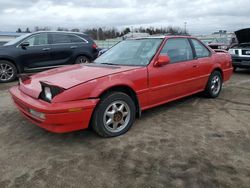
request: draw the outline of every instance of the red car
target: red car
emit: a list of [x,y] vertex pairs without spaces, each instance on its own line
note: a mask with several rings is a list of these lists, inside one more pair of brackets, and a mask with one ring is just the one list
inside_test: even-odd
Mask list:
[[222,87],[222,83],[228,80],[232,73],[232,65],[231,56],[227,53],[217,53],[207,48],[203,43],[193,37],[169,36],[165,37],[143,38],[123,41],[119,43],[95,60],[94,64],[79,64],[51,70],[27,77],[21,79],[19,85],[11,88],[10,92],[16,105],[25,117],[35,124],[52,132],[60,133],[84,129],[91,125],[98,134],[104,137],[111,137],[121,135],[130,129],[136,117],[141,115],[141,111],[196,93],[204,91],[207,96],[213,98],[218,96]]

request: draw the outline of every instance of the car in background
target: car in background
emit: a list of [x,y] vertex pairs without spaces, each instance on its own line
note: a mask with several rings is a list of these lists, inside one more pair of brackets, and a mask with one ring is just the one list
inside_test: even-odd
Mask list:
[[109,49],[105,48],[99,48],[99,50],[98,57],[103,54]]
[[230,45],[230,41],[228,41],[228,39],[224,37],[219,38],[205,39],[202,39],[200,40],[211,48],[215,50],[228,50]]
[[82,63],[87,63],[93,61],[98,55],[98,50],[97,46],[93,40],[88,36],[82,33],[74,32],[57,32],[47,31],[45,32],[37,32],[23,35],[7,43],[0,47],[0,82],[8,82],[14,80],[18,74],[27,73],[31,73],[48,69],[62,66],[66,65]]
[[163,36],[161,37],[144,38],[124,40],[111,48],[99,57],[91,64],[79,64],[51,70],[40,73],[21,79],[19,85],[11,88],[10,90],[13,100],[17,107],[25,117],[35,124],[49,131],[60,133],[84,129],[90,126],[101,136],[106,137],[113,137],[123,134],[131,128],[136,116],[140,116],[141,111],[187,96],[200,92],[204,92],[207,97],[215,98],[219,95],[222,88],[222,84],[229,79],[232,73],[232,63],[230,54],[226,53],[217,53],[209,48],[197,39],[192,37],[182,36]]
[[4,45],[6,42],[4,42],[0,41],[0,46]]
[[236,71],[237,68],[246,68],[250,69],[250,28],[245,28],[247,29],[242,29],[235,32],[235,34],[237,38],[238,44],[234,45],[233,47],[229,49],[229,53],[232,55],[234,71]]
[[230,46],[230,40],[229,42],[227,38],[215,38],[207,44],[210,48],[218,50],[228,50]]

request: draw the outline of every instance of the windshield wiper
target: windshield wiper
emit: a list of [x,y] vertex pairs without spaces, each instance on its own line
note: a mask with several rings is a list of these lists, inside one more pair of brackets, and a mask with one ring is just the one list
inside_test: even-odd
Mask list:
[[111,65],[116,65],[118,64],[108,63],[101,63],[99,64]]

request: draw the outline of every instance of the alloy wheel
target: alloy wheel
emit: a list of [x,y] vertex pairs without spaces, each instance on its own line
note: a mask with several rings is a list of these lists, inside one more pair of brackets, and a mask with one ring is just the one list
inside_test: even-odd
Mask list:
[[14,69],[11,65],[4,63],[0,63],[0,80],[3,81],[8,81],[12,79],[15,73]]
[[119,132],[123,130],[128,124],[130,120],[131,113],[130,109],[128,105],[125,101],[115,101],[109,105],[106,109],[104,113],[103,120],[104,125],[107,130],[113,133]]
[[213,94],[213,95],[217,95],[220,91],[221,87],[221,80],[219,76],[217,75],[216,75],[212,78],[211,85],[211,90]]

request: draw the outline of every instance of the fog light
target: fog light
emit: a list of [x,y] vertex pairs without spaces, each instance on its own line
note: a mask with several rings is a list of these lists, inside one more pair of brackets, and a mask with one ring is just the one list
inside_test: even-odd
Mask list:
[[29,109],[30,114],[31,114],[35,117],[42,119],[45,119],[45,114],[34,110],[33,109]]

